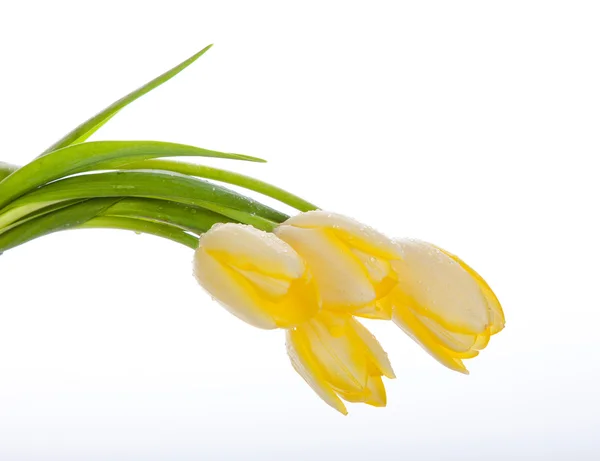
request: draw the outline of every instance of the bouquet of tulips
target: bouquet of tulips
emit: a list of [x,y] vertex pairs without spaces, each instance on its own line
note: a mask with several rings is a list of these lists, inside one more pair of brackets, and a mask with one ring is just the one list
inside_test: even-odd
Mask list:
[[[323,211],[307,201],[276,186],[232,171],[167,159],[174,157],[209,157],[262,162],[258,158],[215,151],[181,144],[152,141],[87,141],[89,137],[127,105],[170,79],[206,53],[210,46],[116,102],[63,137],[35,159],[21,167],[0,163],[0,253],[52,232],[88,228],[111,228],[153,234],[194,249],[194,275],[201,286],[228,311],[249,324],[262,329],[285,329],[288,354],[295,369],[325,402],[346,415],[343,400],[385,407],[386,395],[382,377],[394,378],[392,367],[382,346],[356,318],[391,320],[442,364],[455,371],[467,373],[462,360],[475,357],[504,326],[504,313],[494,293],[479,274],[456,256],[427,242],[411,239],[393,239],[349,217]],[[271,197],[298,210],[292,217],[226,187],[221,184],[230,184]]]

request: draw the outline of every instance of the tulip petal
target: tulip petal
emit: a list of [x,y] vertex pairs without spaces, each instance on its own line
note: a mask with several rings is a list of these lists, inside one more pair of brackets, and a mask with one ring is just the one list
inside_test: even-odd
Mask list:
[[222,264],[200,247],[196,251],[194,261],[194,274],[198,281],[209,293],[215,299],[235,316],[248,323],[259,328],[268,329],[275,329],[277,325],[268,313],[264,311],[255,298],[252,286],[243,276],[231,270]]
[[402,239],[397,242],[403,253],[403,259],[399,261],[393,261],[394,267],[398,275],[398,288],[416,300],[415,309],[420,310],[423,315],[434,319],[445,328],[456,332],[476,335],[486,330],[490,321],[490,311],[486,300],[478,284],[471,275],[454,260],[432,245],[421,241],[410,239]]
[[384,350],[373,334],[359,322],[351,318],[350,323],[355,332],[366,347],[365,350],[376,369],[388,378],[392,379],[396,377],[391,364],[389,360],[388,355]]
[[289,328],[306,321],[320,310],[320,301],[316,286],[302,259],[289,245],[273,235],[246,225],[229,223],[215,226],[200,237],[194,260],[195,275],[200,284],[215,298],[231,312],[239,318],[257,327],[270,329],[278,327]]
[[478,336],[476,341],[474,345],[473,344],[473,349],[478,350],[483,350],[488,344],[491,336],[490,329],[483,333]]
[[414,315],[406,304],[395,305],[393,320],[400,328],[434,358],[447,367],[460,373],[469,374],[461,359],[456,357],[456,353],[444,347],[435,336],[432,335],[427,329]]
[[333,314],[328,312],[321,312],[318,317],[297,328],[295,332],[298,336],[304,335],[306,344],[310,344],[310,351],[325,371],[329,381],[334,388],[341,389],[351,392],[362,392],[366,385],[368,377],[368,364],[363,345],[360,340],[353,332],[347,320],[350,316]]
[[367,272],[376,292],[377,300],[385,296],[395,288],[397,284],[397,276],[389,261],[375,256],[370,255],[354,248],[350,249],[360,261]]
[[368,396],[364,401],[364,403],[377,407],[385,407],[387,403],[387,397],[386,392],[381,376],[370,376],[367,387],[368,391],[369,391]]
[[391,306],[387,303],[381,303],[377,301],[352,312],[352,315],[363,318],[371,319],[386,320],[390,320],[392,317],[392,313]]
[[234,267],[232,269],[239,273],[253,284],[255,288],[265,295],[275,299],[286,295],[289,290],[291,283],[290,279],[284,279],[272,277],[255,271],[245,270]]
[[348,414],[346,407],[327,381],[324,376],[321,369],[312,356],[304,339],[296,334],[293,330],[286,331],[286,341],[287,349],[292,365],[296,371],[307,383],[323,401],[344,415]]
[[363,403],[377,407],[385,407],[387,403],[387,397],[385,388],[382,379],[380,375],[372,375],[374,376],[369,376],[367,385],[363,391],[359,393],[355,393],[338,390],[339,394],[344,400],[355,403]]
[[504,312],[498,299],[485,280],[474,270],[457,256],[443,249],[438,247],[440,251],[441,251],[461,265],[476,281],[479,285],[485,297],[492,314],[491,317],[490,333],[493,335],[499,332],[504,328],[505,322]]
[[287,278],[292,279],[300,277],[306,271],[302,260],[290,246],[271,233],[261,231],[251,226],[231,223],[215,224],[208,232],[201,236],[199,245],[222,262],[243,270],[255,270],[258,263],[260,263],[260,272],[264,274],[279,278]]
[[443,346],[455,352],[468,352],[473,348],[478,336],[452,332],[446,329],[434,320],[422,315],[419,315],[416,311],[412,314],[441,342]]
[[309,268],[317,284],[324,307],[337,310],[347,310],[366,305],[376,300],[376,294],[365,269],[355,255],[329,233],[316,229],[304,229],[283,224],[275,230],[276,235],[286,242],[300,254]]
[[331,228],[341,239],[346,241],[349,245],[367,253],[386,259],[399,259],[401,255],[393,241],[386,236],[372,228],[361,223],[352,218],[338,214],[319,210],[315,210],[293,216],[283,224],[301,228]]

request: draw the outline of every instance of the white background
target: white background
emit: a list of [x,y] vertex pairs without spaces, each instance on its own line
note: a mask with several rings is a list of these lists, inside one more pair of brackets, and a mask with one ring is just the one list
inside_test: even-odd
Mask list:
[[48,236],[0,256],[0,460],[322,460],[414,460],[597,459],[600,446],[599,284],[598,172],[600,105],[600,14],[598,1],[509,1],[317,2],[205,1],[121,2],[20,1],[0,3],[0,160],[24,164],[81,121],[208,44],[216,45],[189,70],[120,113],[94,139],[156,139],[266,157],[269,164],[210,161],[278,184],[330,210],[348,214],[393,236],[414,236],[455,251],[487,278],[504,305],[508,326],[478,358],[467,362],[472,376],[459,375],[442,367],[390,323],[369,323],[393,361],[399,379],[387,382],[389,405],[384,409],[349,404],[350,416],[343,417],[322,403],[288,365],[281,332],[254,330],[223,311],[196,284],[191,274],[192,251],[165,240],[119,231],[74,231]]

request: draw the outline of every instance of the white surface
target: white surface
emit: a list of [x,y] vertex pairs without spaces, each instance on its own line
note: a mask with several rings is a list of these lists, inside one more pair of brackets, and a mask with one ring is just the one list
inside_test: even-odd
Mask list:
[[0,256],[0,460],[268,460],[345,459],[418,460],[596,459],[600,444],[599,360],[598,237],[600,84],[599,4],[593,1],[245,2],[121,2],[5,2],[0,9],[0,92],[1,160],[20,163],[30,160],[68,130],[109,103],[213,41],[214,48],[180,76],[117,115],[94,139],[157,139],[267,157],[268,165],[211,161],[279,184],[329,209],[355,217],[391,235],[419,237],[454,251],[483,274],[502,299],[508,326],[477,359],[469,361],[469,378],[444,369],[390,323],[369,323],[392,358],[399,379],[387,382],[389,405],[385,410],[350,404],[350,417],[341,416],[322,403],[294,372],[285,355],[282,332],[262,332],[242,324],[203,293],[191,276],[191,251],[164,240],[117,231],[81,231],[52,235]]

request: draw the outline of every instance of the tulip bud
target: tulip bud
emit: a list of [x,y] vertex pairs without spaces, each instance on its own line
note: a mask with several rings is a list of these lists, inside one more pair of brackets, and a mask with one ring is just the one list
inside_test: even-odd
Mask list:
[[402,259],[393,264],[398,276],[398,285],[380,304],[386,304],[385,309],[393,309],[393,320],[397,324],[436,359],[448,367],[459,372],[469,373],[461,360],[474,357],[488,344],[490,336],[502,330],[504,326],[504,314],[496,297],[488,285],[476,272],[455,256],[426,242],[408,239],[404,239],[397,242],[402,251]]
[[391,312],[384,312],[377,310],[376,300],[385,296],[396,286],[397,278],[391,263],[401,257],[401,253],[393,242],[385,236],[373,229],[345,216],[321,211],[313,211],[295,215],[276,228],[275,233],[278,237],[290,244],[305,261],[314,277],[325,309],[343,311],[366,317],[377,318],[391,318]]
[[320,304],[316,288],[310,273],[302,260],[292,248],[274,235],[247,225],[228,223],[216,225],[200,237],[194,260],[194,274],[199,283],[218,301],[235,316],[254,326],[265,329],[288,328],[308,320],[320,310]]
[[395,377],[386,353],[370,332],[348,314],[321,311],[317,316],[287,332],[287,343],[288,353],[295,369],[324,401],[343,414],[347,414],[346,408],[340,398],[352,402],[361,402],[375,406],[386,406],[386,395],[381,376],[391,378]]

